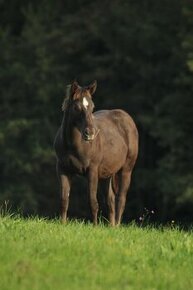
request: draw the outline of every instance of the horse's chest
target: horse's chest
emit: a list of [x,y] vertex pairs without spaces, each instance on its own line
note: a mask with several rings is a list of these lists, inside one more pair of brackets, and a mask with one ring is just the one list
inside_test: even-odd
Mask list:
[[64,155],[63,162],[63,166],[66,172],[68,172],[74,174],[85,174],[87,171],[89,165],[89,161],[88,158],[84,158],[78,157],[73,154],[68,153]]

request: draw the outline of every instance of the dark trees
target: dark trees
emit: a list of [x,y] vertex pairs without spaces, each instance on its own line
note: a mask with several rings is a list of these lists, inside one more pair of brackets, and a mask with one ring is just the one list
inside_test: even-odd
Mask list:
[[[54,136],[61,119],[60,107],[63,99],[65,85],[77,78],[83,85],[97,78],[99,84],[95,101],[97,108],[107,108],[120,107],[128,111],[137,122],[140,132],[140,153],[126,217],[138,217],[145,207],[156,210],[156,215],[159,220],[175,219],[192,220],[193,192],[193,161],[192,151],[193,103],[192,66],[193,52],[192,23],[193,7],[190,1],[180,2],[176,0],[146,1],[85,1],[31,1],[1,1],[0,46],[0,107],[1,121],[0,125],[1,173],[0,201],[9,200],[14,207],[19,207],[26,213],[34,213],[53,215],[57,212],[57,182],[55,172],[55,159],[52,146]],[[79,190],[79,180],[75,185],[73,214],[76,214],[77,204],[82,204],[82,216],[84,216],[85,192]]]

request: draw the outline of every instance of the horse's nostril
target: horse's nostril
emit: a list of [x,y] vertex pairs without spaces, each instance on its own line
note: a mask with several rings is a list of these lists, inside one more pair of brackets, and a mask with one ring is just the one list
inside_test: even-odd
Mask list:
[[88,128],[88,127],[84,129],[84,136],[85,140],[93,140],[94,138],[95,133],[95,129],[93,128]]
[[89,135],[90,133],[90,132],[89,128],[86,128],[84,132],[86,134],[84,135]]

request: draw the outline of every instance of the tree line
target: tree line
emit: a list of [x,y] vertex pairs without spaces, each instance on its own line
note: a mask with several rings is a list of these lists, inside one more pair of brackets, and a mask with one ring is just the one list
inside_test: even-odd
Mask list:
[[[164,222],[173,219],[182,222],[191,222],[193,217],[193,116],[193,1],[163,0],[159,1],[147,0],[143,1],[121,0],[103,1],[73,0],[60,1],[0,0],[0,7],[0,125],[0,163],[1,173],[0,204],[8,200],[13,208],[21,210],[25,214],[38,214],[48,216],[58,215],[59,205],[59,191],[55,168],[55,155],[53,149],[53,140],[62,118],[61,106],[65,92],[65,86],[76,79],[84,86],[96,78],[98,85],[94,100],[97,109],[122,108],[131,114],[138,126],[140,138],[140,151],[126,208],[125,221],[138,218],[154,210],[154,220]],[[70,216],[88,217],[88,201],[85,182],[79,178],[75,182],[71,199]]]

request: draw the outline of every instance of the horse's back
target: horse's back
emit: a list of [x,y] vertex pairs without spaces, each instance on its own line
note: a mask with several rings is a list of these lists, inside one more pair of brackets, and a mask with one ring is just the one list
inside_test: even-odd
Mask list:
[[137,131],[136,126],[133,120],[130,115],[126,112],[120,109],[115,109],[113,110],[104,110],[96,111],[94,114],[96,121],[100,123],[105,121],[108,122],[108,121],[115,125],[117,128],[121,129],[123,128],[127,130],[127,129]]

